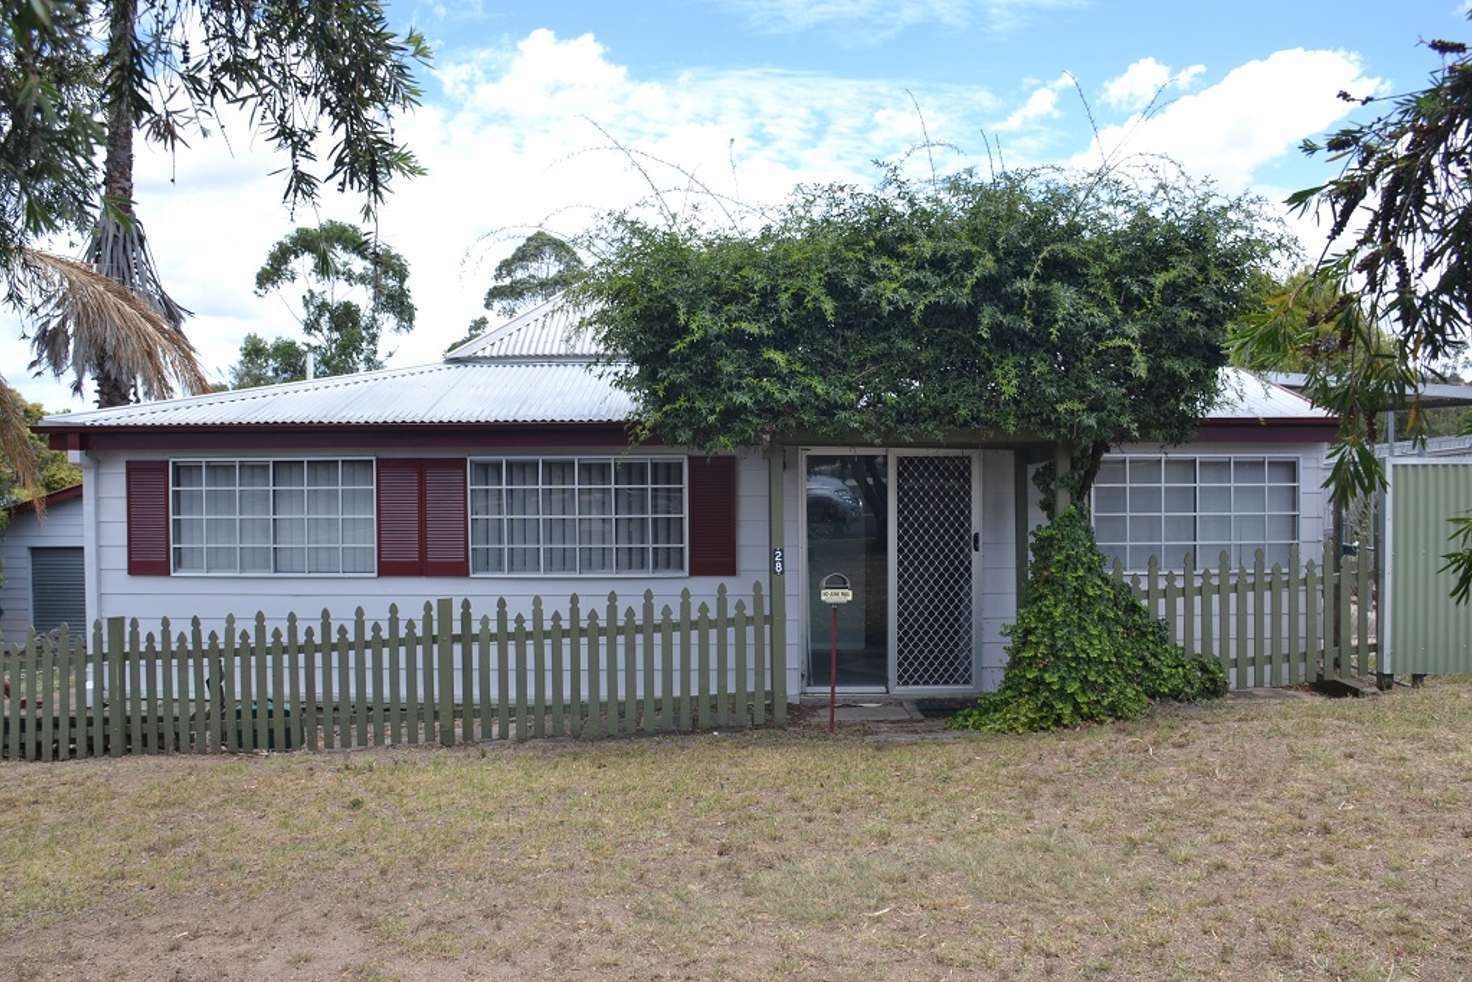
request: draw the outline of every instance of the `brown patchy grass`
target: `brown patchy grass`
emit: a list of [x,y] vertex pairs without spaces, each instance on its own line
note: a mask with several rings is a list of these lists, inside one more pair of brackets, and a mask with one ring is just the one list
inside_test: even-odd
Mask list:
[[902,744],[867,742],[860,730],[833,739],[811,730],[445,751],[433,749],[243,758],[163,758],[0,766],[0,968],[20,978],[124,978],[767,977],[1425,978],[1460,978],[1472,973],[1472,685],[1462,681],[1365,701],[1231,700],[1208,708],[1165,709],[1138,723],[1027,737],[976,736]]

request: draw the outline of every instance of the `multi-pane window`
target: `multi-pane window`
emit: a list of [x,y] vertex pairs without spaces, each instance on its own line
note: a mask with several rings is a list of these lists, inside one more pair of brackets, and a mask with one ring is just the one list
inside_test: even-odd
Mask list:
[[297,459],[293,460],[205,460],[172,462],[170,503],[173,568],[175,573],[298,574],[371,573],[375,571],[374,465],[371,459]]
[[684,571],[686,563],[685,459],[681,458],[642,457],[510,457],[471,460],[469,473],[471,571],[482,574],[549,574],[562,575]]
[[1234,566],[1252,564],[1256,548],[1262,547],[1267,564],[1288,562],[1290,546],[1299,541],[1299,459],[1267,456],[1182,456],[1157,454],[1108,456],[1102,462],[1092,490],[1092,513],[1096,538],[1102,552],[1132,572],[1146,569],[1151,556],[1157,556],[1162,569],[1182,569],[1185,554],[1195,554],[1197,568],[1216,565],[1224,550]]

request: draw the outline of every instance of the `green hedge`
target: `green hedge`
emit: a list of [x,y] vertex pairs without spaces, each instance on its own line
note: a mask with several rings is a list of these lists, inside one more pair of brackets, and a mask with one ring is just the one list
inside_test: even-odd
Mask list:
[[1192,701],[1222,696],[1228,688],[1224,671],[1215,660],[1190,656],[1169,641],[1164,623],[1150,614],[1127,586],[1109,576],[1087,519],[1074,508],[1033,533],[1029,591],[1015,623],[1003,630],[1010,641],[1009,660],[1002,686],[950,720],[952,727],[1007,732],[1044,730],[1094,721],[1137,718],[1145,713],[1153,699]]

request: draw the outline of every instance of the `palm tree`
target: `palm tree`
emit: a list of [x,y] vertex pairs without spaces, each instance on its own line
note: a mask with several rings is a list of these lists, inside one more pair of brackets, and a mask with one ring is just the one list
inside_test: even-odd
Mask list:
[[[179,390],[202,393],[209,387],[191,344],[160,312],[121,283],[102,274],[80,261],[26,248],[22,256],[39,297],[35,308],[40,325],[33,343],[37,351],[37,363],[59,373],[69,368],[74,374],[76,392],[86,376],[135,380],[145,398],[170,398]],[[14,468],[20,486],[34,493],[40,484],[23,411],[6,389],[0,388],[0,449]]]
[[[59,293],[33,342],[39,364],[59,375],[70,367],[75,373],[77,391],[87,373],[96,382],[98,407],[125,405],[132,400],[135,382],[154,398],[173,388],[156,384],[172,374],[189,393],[209,390],[181,328],[188,312],[165,292],[134,208],[134,138],[138,117],[136,75],[147,67],[135,27],[138,11],[137,0],[111,0],[108,9],[107,75],[105,87],[106,147],[103,168],[103,199],[83,257],[87,267],[123,288],[150,308],[147,332],[141,332],[136,303],[130,325],[105,325],[91,316],[101,311],[98,302],[116,307],[121,301],[115,291],[104,290],[94,279],[77,276],[82,265],[50,256],[56,286],[79,286],[90,295],[72,298]],[[134,344],[146,338],[164,345],[149,354]],[[173,364],[142,367],[150,354]]]

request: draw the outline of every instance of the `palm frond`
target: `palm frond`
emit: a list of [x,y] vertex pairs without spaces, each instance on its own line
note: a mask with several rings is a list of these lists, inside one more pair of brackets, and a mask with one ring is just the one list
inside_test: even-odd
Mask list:
[[92,235],[83,255],[83,260],[100,274],[123,285],[159,313],[167,324],[177,332],[191,312],[174,301],[163,286],[141,220],[134,216],[123,219],[104,208],[93,229]]
[[31,366],[45,368],[59,375],[69,370],[74,374],[74,390],[80,393],[83,379],[106,372],[115,377],[135,380],[146,399],[171,398],[178,388],[189,394],[207,392],[210,386],[199,364],[195,349],[173,322],[171,314],[162,312],[117,281],[100,273],[82,261],[28,249],[25,257],[43,282],[37,309],[38,328],[32,342],[36,357]]
[[4,377],[0,375],[0,452],[14,475],[18,491],[33,498],[38,515],[44,511],[44,495],[39,467],[31,442],[29,425],[23,405],[15,392],[6,383]]

